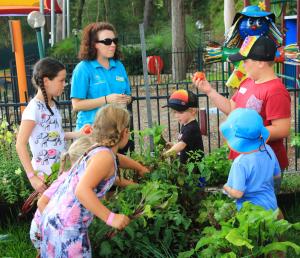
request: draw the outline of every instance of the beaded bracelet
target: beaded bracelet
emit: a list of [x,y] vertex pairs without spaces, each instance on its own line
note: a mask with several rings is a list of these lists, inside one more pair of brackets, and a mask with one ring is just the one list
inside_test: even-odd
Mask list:
[[112,222],[115,216],[115,213],[111,212],[110,213],[106,222],[107,225],[111,226],[112,224]]
[[32,172],[30,172],[26,174],[28,178],[29,179],[30,179],[36,175]]

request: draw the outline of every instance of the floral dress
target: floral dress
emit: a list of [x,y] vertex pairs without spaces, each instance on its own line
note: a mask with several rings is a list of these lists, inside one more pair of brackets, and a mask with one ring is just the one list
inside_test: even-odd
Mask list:
[[104,147],[97,147],[91,151],[80,161],[73,166],[65,180],[59,187],[44,211],[42,216],[41,223],[42,238],[41,249],[41,257],[53,257],[57,258],[66,257],[91,257],[91,253],[90,242],[88,236],[88,227],[93,219],[93,214],[84,207],[79,201],[75,195],[75,189],[80,179],[85,172],[88,159],[100,151],[110,151],[114,157],[115,173],[109,179],[101,181],[97,187],[94,190],[98,198],[102,198],[114,183],[117,173],[117,165],[115,156],[111,150],[111,149]]

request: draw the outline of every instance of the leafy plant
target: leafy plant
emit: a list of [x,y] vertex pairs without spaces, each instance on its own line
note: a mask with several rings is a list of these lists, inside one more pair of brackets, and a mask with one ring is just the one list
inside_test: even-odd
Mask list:
[[283,178],[282,180],[280,190],[281,188],[281,192],[294,192],[299,191],[300,187],[300,177],[299,173],[285,173],[283,174]]
[[196,245],[195,248],[185,252],[180,253],[179,257],[190,257],[195,254],[200,255],[200,257],[207,257],[214,253],[214,257],[238,257],[250,255],[250,256],[257,257],[270,254],[277,251],[287,251],[288,247],[292,247],[297,255],[300,254],[300,246],[290,241],[280,242],[279,240],[282,235],[291,228],[298,230],[300,230],[300,226],[299,223],[292,224],[284,220],[277,220],[278,211],[266,210],[261,207],[245,202],[242,209],[233,217],[226,221],[220,222],[221,228],[211,227],[206,227],[202,232],[202,236]]
[[226,183],[229,172],[231,167],[232,161],[228,159],[228,154],[229,148],[226,146],[224,146],[220,148],[215,150],[208,155],[204,157],[199,165],[200,170],[201,172],[201,176],[205,178],[207,182],[207,185],[214,186]]
[[12,204],[17,203],[25,199],[29,195],[31,187],[20,162],[15,148],[16,138],[16,133],[17,131],[15,126],[10,127],[8,123],[4,119],[0,126],[0,181],[1,179],[0,188],[0,202],[3,202]]

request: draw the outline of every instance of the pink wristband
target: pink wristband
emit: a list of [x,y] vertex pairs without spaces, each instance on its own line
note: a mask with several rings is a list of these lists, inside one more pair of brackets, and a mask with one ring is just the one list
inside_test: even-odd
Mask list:
[[30,179],[36,175],[32,172],[28,173],[27,174],[28,179]]
[[111,226],[112,224],[112,222],[115,216],[115,213],[111,212],[110,213],[106,222],[107,225]]

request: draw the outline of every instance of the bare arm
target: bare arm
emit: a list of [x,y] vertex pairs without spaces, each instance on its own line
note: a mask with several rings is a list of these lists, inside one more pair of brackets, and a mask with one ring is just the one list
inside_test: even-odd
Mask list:
[[80,132],[82,131],[75,131],[71,132],[65,132],[65,140],[75,139],[81,137],[79,136],[83,136],[84,135]]
[[239,199],[243,196],[244,192],[239,191],[232,188],[226,185],[224,185],[223,188],[230,196],[234,198]]
[[164,155],[168,156],[169,154],[174,153],[178,153],[183,150],[186,146],[186,143],[182,142],[184,141],[179,141],[179,142],[173,145],[169,150],[164,153]]
[[105,101],[105,97],[101,97],[94,99],[84,99],[72,98],[72,106],[74,111],[88,110],[92,110],[93,109],[98,108],[108,103],[108,104],[112,103],[127,104],[131,102],[131,96],[130,96],[123,94],[111,94],[106,96],[106,100]]
[[[100,182],[109,177],[114,173],[114,165],[113,158],[110,152],[106,151],[103,151],[98,153],[93,156],[88,164],[85,172],[75,189],[75,194],[78,199],[83,205],[87,209],[92,212],[96,216],[105,222],[106,222],[110,214],[110,210],[105,206],[101,202],[94,191],[94,189]],[[112,222],[112,226],[119,229],[123,228],[129,224],[129,219],[127,216],[120,214],[116,214]],[[99,164],[101,164],[101,169],[99,169]]]
[[146,173],[148,173],[150,172],[149,169],[138,162],[130,158],[125,155],[117,153],[120,165],[119,163],[120,168],[128,169],[132,169],[138,172],[139,175],[142,176]]
[[43,212],[50,200],[46,195],[42,194],[42,195],[39,199],[37,203],[38,208],[40,212],[40,213],[44,213]]
[[[31,158],[27,148],[29,138],[36,124],[35,121],[31,120],[23,120],[21,123],[18,133],[17,137],[16,146],[16,150],[18,154],[19,158],[26,173],[27,174],[35,173],[31,163]],[[46,188],[46,186],[42,180],[37,176],[34,176],[29,179],[32,186],[36,191],[43,192]]]
[[231,100],[228,99],[220,94],[214,89],[212,87],[207,80],[202,80],[194,78],[193,77],[193,82],[196,87],[202,92],[206,94],[213,102],[217,108],[227,115],[235,108],[235,102]]
[[281,139],[286,137],[289,136],[290,132],[291,120],[291,118],[285,118],[281,119],[271,120],[271,125],[266,127],[269,130],[270,134],[270,138],[271,142],[273,140]]
[[99,97],[101,98],[91,99],[84,99],[72,98],[72,106],[74,111],[91,110],[102,106],[106,104],[105,101],[105,97]]

